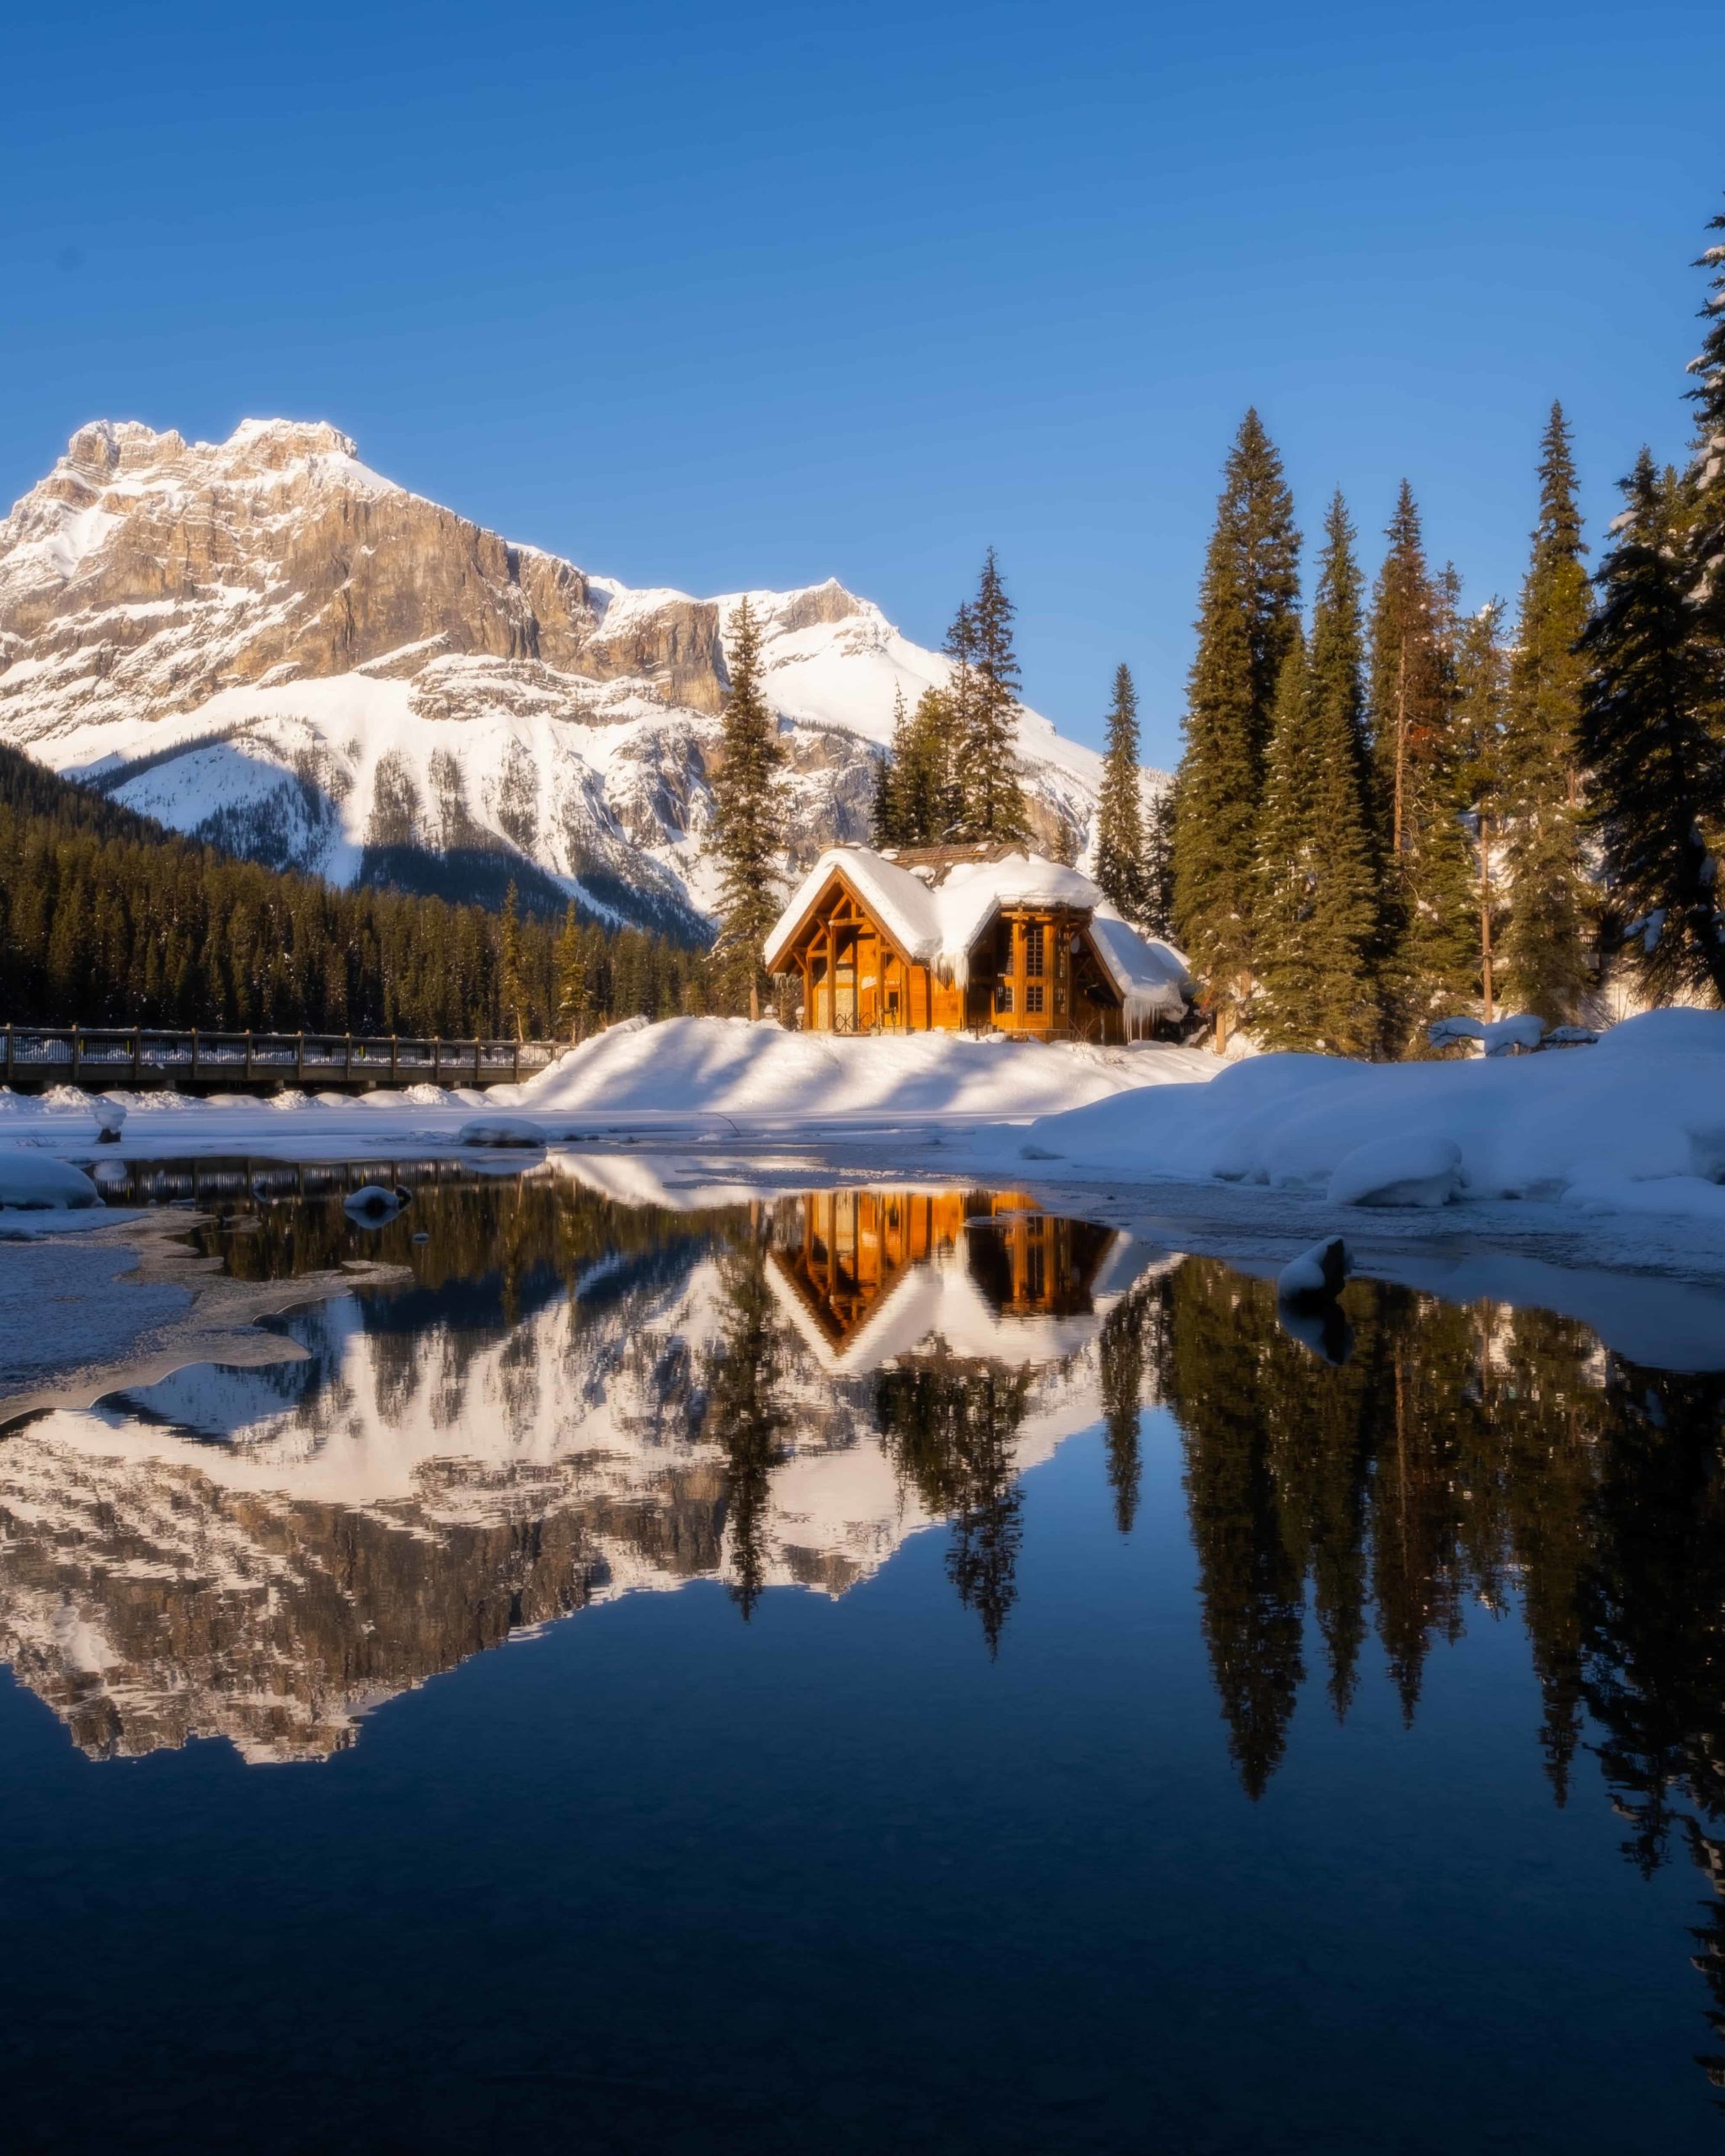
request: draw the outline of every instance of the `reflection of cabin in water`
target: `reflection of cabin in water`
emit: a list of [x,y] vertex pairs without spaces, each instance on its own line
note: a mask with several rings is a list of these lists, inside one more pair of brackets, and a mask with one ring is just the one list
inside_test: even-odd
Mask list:
[[[799,1201],[793,1229],[776,1237],[771,1253],[775,1271],[833,1358],[840,1359],[916,1268],[963,1271],[969,1303],[989,1337],[948,1342],[958,1351],[995,1353],[1004,1326],[1018,1320],[1084,1318],[1093,1313],[1092,1294],[1105,1259],[1121,1238],[1111,1229],[1041,1214],[1018,1193],[850,1190],[807,1194]],[[932,1309],[907,1315],[930,1318],[929,1330],[953,1325],[953,1311]],[[920,1330],[903,1345],[916,1345]]]
[[829,849],[804,878],[765,947],[767,969],[799,982],[803,1027],[837,1033],[990,1030],[1042,1038],[1120,1042],[1175,1033],[1187,1014],[1191,982],[1178,953],[1166,943],[1138,934],[1107,904],[1095,883],[1076,870],[1009,845],[993,843],[875,852],[857,846]]

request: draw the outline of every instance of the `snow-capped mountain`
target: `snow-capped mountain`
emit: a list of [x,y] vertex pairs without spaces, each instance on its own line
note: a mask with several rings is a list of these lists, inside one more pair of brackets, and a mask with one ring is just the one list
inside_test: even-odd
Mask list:
[[[204,835],[275,865],[494,899],[510,876],[544,899],[565,889],[601,916],[692,931],[712,888],[702,855],[731,629],[743,594],[701,600],[670,590],[635,590],[495,535],[377,474],[329,424],[247,420],[222,444],[191,443],[136,423],[93,423],[0,527],[0,737],[178,830]],[[948,661],[904,638],[874,606],[831,581],[799,591],[748,594],[762,626],[768,687],[784,723],[795,799],[793,868],[835,841],[865,835],[874,755],[890,733],[895,690],[909,702],[948,675]],[[1101,760],[1027,710],[1019,735],[1033,817],[1044,845],[1083,841],[1094,807]]]

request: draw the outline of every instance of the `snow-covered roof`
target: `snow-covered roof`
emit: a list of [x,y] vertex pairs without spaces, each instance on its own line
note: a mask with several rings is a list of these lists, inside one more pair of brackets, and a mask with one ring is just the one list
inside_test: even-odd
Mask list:
[[996,857],[905,862],[868,848],[848,845],[825,851],[799,883],[766,942],[764,955],[768,971],[777,969],[805,916],[833,874],[839,873],[905,956],[962,985],[967,980],[969,954],[999,911],[1017,908],[1069,908],[1089,914],[1091,938],[1131,1018],[1183,1011],[1191,985],[1183,959],[1170,945],[1140,935],[1107,903],[1095,883],[1077,870],[1026,851],[1004,851]]

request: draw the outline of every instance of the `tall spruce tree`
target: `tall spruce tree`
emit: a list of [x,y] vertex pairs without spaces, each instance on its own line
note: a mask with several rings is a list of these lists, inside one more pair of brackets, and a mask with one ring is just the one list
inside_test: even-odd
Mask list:
[[1107,745],[1098,802],[1094,877],[1098,887],[1127,921],[1146,926],[1149,910],[1145,825],[1140,794],[1136,692],[1129,668],[1123,662],[1117,669],[1107,722]]
[[1242,1017],[1252,990],[1252,909],[1257,889],[1256,829],[1273,707],[1282,662],[1297,632],[1299,533],[1279,456],[1254,409],[1247,411],[1229,456],[1200,591],[1197,651],[1191,670],[1172,846],[1175,925],[1203,985],[1203,1001],[1215,1017],[1215,1045],[1221,1049]]
[[1386,1048],[1392,1054],[1424,1051],[1427,1024],[1466,1005],[1474,982],[1473,875],[1462,819],[1464,784],[1453,720],[1455,582],[1452,570],[1434,578],[1426,560],[1418,508],[1404,480],[1387,532],[1388,549],[1374,596],[1370,634],[1370,706],[1378,838],[1385,859],[1385,957],[1382,974]]
[[1710,274],[1710,291],[1700,312],[1707,328],[1701,351],[1688,366],[1693,382],[1687,396],[1696,407],[1696,432],[1687,489],[1689,500],[1685,536],[1690,596],[1696,611],[1695,634],[1703,650],[1700,670],[1714,729],[1725,729],[1725,213],[1712,219],[1707,228],[1722,237],[1705,250],[1696,265]]
[[901,796],[905,759],[910,723],[901,687],[895,687],[893,724],[889,744],[876,762],[871,804],[871,826],[873,842],[878,847],[891,847],[903,844]]
[[1582,761],[1590,774],[1592,822],[1602,844],[1611,900],[1639,944],[1639,969],[1645,990],[1656,999],[1707,990],[1725,1003],[1725,898],[1712,846],[1725,827],[1725,743],[1709,711],[1708,646],[1698,629],[1691,552],[1693,494],[1671,470],[1660,474],[1645,448],[1623,488],[1626,505],[1598,576],[1596,608],[1583,641],[1587,666],[1578,727]]
[[527,997],[522,967],[521,938],[516,888],[512,880],[508,887],[498,932],[498,987],[499,1016],[503,1026],[520,1041],[526,1038]]
[[964,835],[978,841],[1023,840],[1029,834],[1017,750],[1017,728],[1020,678],[1011,625],[1016,611],[1000,576],[994,548],[987,551],[975,600],[960,609],[947,646],[954,659]]
[[1509,691],[1509,659],[1502,638],[1503,602],[1493,599],[1465,622],[1457,642],[1455,718],[1462,776],[1460,791],[1462,809],[1472,824],[1480,996],[1483,1017],[1489,1022],[1495,1017],[1498,990],[1498,962],[1504,913],[1504,892],[1500,862],[1502,849],[1502,748]]
[[576,1042],[580,1038],[589,1006],[590,992],[585,944],[575,905],[569,904],[554,952],[554,1028],[558,1038]]
[[782,876],[779,864],[786,837],[787,814],[780,776],[786,755],[761,686],[758,628],[747,598],[739,606],[729,662],[729,686],[721,719],[721,760],[713,782],[713,814],[709,844],[720,870],[717,910],[720,924],[713,959],[721,991],[731,1009],[757,1017],[764,977],[761,949],[779,912]]
[[1576,1019],[1588,985],[1589,895],[1582,856],[1577,728],[1584,663],[1577,648],[1589,613],[1589,593],[1569,435],[1561,406],[1554,402],[1541,444],[1539,516],[1524,588],[1503,734],[1500,767],[1509,902],[1503,953],[1509,992],[1518,1005],[1557,1024]]
[[1146,816],[1144,888],[1144,926],[1150,934],[1170,940],[1174,937],[1174,841],[1178,803],[1178,781],[1171,777],[1153,798]]
[[1359,584],[1345,508],[1338,495],[1331,505],[1314,616],[1311,657],[1297,640],[1290,647],[1279,685],[1258,832],[1258,974],[1254,1026],[1267,1046],[1366,1055],[1377,1048],[1381,1028],[1374,969],[1379,928],[1376,873],[1362,766]]

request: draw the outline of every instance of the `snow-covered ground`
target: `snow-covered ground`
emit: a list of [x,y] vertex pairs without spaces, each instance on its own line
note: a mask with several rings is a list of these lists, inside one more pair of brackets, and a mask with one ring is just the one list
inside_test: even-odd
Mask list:
[[[595,1036],[522,1085],[450,1091],[427,1085],[357,1096],[289,1091],[263,1098],[219,1094],[199,1102],[174,1093],[115,1091],[101,1097],[127,1109],[119,1157],[247,1151],[298,1158],[363,1156],[402,1146],[452,1143],[469,1121],[530,1120],[548,1141],[574,1136],[713,1134],[781,1140],[868,1129],[921,1131],[1040,1117],[1145,1087],[1206,1082],[1222,1066],[1202,1051],[1145,1044],[1109,1049],[932,1033],[897,1038],[806,1034],[740,1020],[680,1018],[653,1025],[631,1020]],[[0,1093],[0,1163],[9,1145],[83,1158],[97,1135],[91,1096],[64,1086],[40,1097]]]

